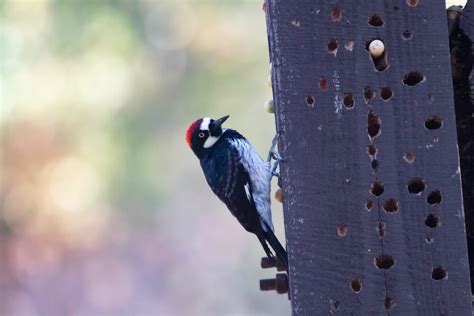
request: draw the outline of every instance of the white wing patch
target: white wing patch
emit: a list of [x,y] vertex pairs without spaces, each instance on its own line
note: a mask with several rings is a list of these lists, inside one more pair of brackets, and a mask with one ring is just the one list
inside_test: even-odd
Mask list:
[[[266,226],[270,227],[273,230],[271,210],[270,191],[271,171],[269,163],[263,160],[251,144],[245,140],[241,139],[235,139],[230,142],[240,150],[238,152],[242,153],[241,161],[249,175],[252,186],[252,190],[251,197],[253,197],[257,210],[260,216],[260,220],[267,225],[262,225],[262,229],[266,230]],[[246,184],[245,189],[248,196],[251,193],[246,191],[251,188]]]
[[247,182],[244,186],[244,187],[246,194],[247,197],[250,202],[252,199],[252,195],[251,197],[249,185]]

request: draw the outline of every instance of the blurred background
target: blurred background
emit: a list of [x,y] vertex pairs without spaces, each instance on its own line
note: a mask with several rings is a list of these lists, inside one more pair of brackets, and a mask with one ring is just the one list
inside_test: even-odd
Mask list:
[[[74,315],[290,315],[290,306],[286,296],[258,291],[258,280],[275,274],[260,269],[259,260],[264,254],[256,238],[245,232],[208,188],[197,160],[185,143],[184,134],[191,121],[202,116],[219,117],[230,113],[227,125],[238,129],[252,141],[262,155],[266,153],[274,133],[274,117],[264,112],[262,104],[272,96],[268,83],[268,55],[264,13],[261,0],[140,0],[85,0],[81,1],[37,0],[0,0],[0,177],[0,316]],[[275,228],[280,239],[284,240],[281,205],[274,201]]]

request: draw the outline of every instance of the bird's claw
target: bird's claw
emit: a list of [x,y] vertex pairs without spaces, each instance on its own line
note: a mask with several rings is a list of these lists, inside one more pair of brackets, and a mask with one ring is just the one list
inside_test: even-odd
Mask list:
[[270,164],[273,158],[274,162],[271,166],[271,177],[277,177],[279,183],[280,181],[280,173],[276,171],[280,163],[283,159],[280,155],[276,148],[280,134],[281,133],[277,132],[272,141],[272,144],[268,154],[268,156],[267,160]]
[[274,151],[271,152],[272,158],[273,159],[279,162],[282,161],[283,161],[283,159],[278,152],[274,150]]
[[279,172],[276,171],[277,167],[278,168],[280,161],[279,159],[276,159],[271,168],[271,172],[272,176],[276,176],[278,178],[280,176]]
[[275,148],[278,142],[278,137],[279,139],[280,134],[281,133],[277,132],[274,137],[272,141],[272,144],[269,150],[268,157],[267,156],[267,161],[270,162],[272,158],[275,159],[276,155],[280,156],[279,155]]

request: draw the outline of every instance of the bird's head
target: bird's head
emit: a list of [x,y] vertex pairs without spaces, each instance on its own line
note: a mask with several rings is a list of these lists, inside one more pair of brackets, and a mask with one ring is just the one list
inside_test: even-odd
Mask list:
[[224,131],[221,125],[229,118],[229,114],[225,116],[218,119],[207,118],[207,117],[198,119],[191,123],[187,130],[186,135],[186,141],[198,158],[202,157],[206,150],[210,149],[220,138]]

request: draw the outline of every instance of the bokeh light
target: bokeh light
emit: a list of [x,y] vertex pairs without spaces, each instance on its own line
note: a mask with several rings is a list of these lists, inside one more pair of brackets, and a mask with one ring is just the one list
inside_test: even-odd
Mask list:
[[[259,2],[175,1],[12,1],[1,3],[0,124],[2,133],[1,154],[0,263],[1,315],[18,316],[41,315],[165,315],[288,314],[289,304],[286,298],[259,292],[257,279],[270,276],[271,271],[262,271],[258,264],[263,253],[255,237],[245,233],[207,186],[197,160],[184,142],[184,133],[189,123],[198,117],[231,114],[230,124],[245,133],[263,153],[269,145],[274,129],[273,117],[262,111],[260,104],[272,94],[266,83],[268,67],[265,19]],[[275,220],[279,236],[283,238],[281,206],[275,204]]]
[[[109,1],[5,0],[0,2],[0,315],[12,316],[69,315],[289,315],[290,307],[287,297],[258,291],[258,279],[271,277],[274,271],[260,270],[259,261],[264,254],[256,238],[244,231],[207,186],[198,162],[183,140],[188,123],[199,117],[231,115],[228,124],[245,134],[262,154],[268,149],[274,133],[274,117],[264,112],[261,106],[272,95],[268,85],[268,49],[262,1],[174,0]],[[284,240],[281,204],[273,202],[274,223],[280,240]]]

